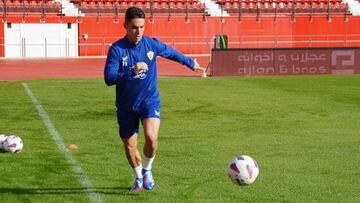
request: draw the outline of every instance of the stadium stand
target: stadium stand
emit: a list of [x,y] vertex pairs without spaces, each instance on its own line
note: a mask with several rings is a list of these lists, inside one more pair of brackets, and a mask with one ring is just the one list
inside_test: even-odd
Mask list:
[[186,13],[184,12],[193,13],[204,13],[204,7],[201,3],[196,0],[154,0],[156,1],[148,0],[135,0],[133,1],[127,0],[72,0],[70,2],[74,4],[79,8],[82,13],[87,14],[95,14],[100,13],[104,14],[121,13],[125,11],[128,7],[132,6],[136,6],[141,8],[147,13],[153,12],[156,13]]
[[259,12],[264,13],[293,13],[291,12],[300,13],[326,13],[330,8],[330,12],[343,12],[346,7],[345,3],[340,0],[279,0],[281,1],[273,0],[260,0],[256,1],[252,0],[216,0],[217,5],[218,4],[229,13],[255,13]]
[[[173,14],[180,13],[187,13],[192,14],[201,13],[205,13],[210,16],[226,16],[240,14],[263,13],[267,13],[271,14],[276,13],[325,13],[329,12],[334,13],[344,13],[344,10],[350,9],[354,13],[360,13],[360,6],[359,1],[355,0],[266,0],[62,0],[2,0],[0,4],[0,8],[3,13],[60,13],[67,16],[79,16],[97,14],[105,14],[103,15],[123,13],[129,6],[137,6],[143,9],[147,13],[169,13]],[[346,7],[348,3],[350,8]]]
[[0,4],[1,11],[5,13],[47,13],[52,14],[61,12],[61,3],[53,0],[3,0]]
[[[125,9],[131,6],[138,6],[145,10],[147,18],[146,35],[156,36],[167,43],[187,54],[195,54],[208,55],[213,46],[214,36],[221,34],[228,35],[229,43],[229,48],[256,48],[307,47],[339,47],[360,46],[360,17],[360,5],[358,0],[0,0],[0,41],[0,57],[6,56],[5,50],[11,47],[19,47],[23,41],[16,42],[14,46],[8,36],[15,36],[14,33],[21,35],[22,24],[33,24],[50,23],[73,29],[75,34],[67,40],[72,39],[77,43],[70,45],[78,48],[78,56],[103,56],[107,54],[108,47],[119,37],[125,33],[120,28]],[[66,39],[59,42],[64,45]],[[43,43],[44,39],[41,39],[39,43]]]

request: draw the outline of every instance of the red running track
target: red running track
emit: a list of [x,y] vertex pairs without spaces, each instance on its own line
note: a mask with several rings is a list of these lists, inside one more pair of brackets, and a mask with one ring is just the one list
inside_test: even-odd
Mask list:
[[[42,59],[36,58],[38,59],[0,59],[0,81],[6,81],[29,80],[40,79],[81,78],[103,78],[103,73],[105,58],[66,58]],[[158,76],[187,76],[198,77],[202,74],[190,70],[190,69],[175,62],[162,58],[158,58]],[[196,57],[201,66],[206,68],[210,60],[210,56],[203,56],[199,57]]]

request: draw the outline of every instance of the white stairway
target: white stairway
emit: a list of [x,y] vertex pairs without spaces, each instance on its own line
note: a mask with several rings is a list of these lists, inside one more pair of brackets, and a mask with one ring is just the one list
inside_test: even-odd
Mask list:
[[355,16],[360,16],[360,2],[357,0],[343,0],[343,2],[348,4],[349,8],[351,14]]
[[211,16],[229,16],[229,13],[228,13],[224,10],[221,9],[219,4],[217,4],[212,0],[199,0],[200,2],[205,4],[205,11]]
[[55,0],[53,1],[61,3],[62,9],[62,14],[64,14],[66,16],[79,16],[81,15],[82,17],[81,10],[79,13],[79,9],[72,3],[68,0]]

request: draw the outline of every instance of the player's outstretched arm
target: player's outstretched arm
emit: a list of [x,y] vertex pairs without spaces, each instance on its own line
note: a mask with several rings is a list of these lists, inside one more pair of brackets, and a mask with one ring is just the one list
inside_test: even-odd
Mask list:
[[201,72],[202,73],[202,77],[206,77],[206,69],[201,67],[197,61],[196,59],[192,59],[186,56],[180,52],[169,46],[168,46],[162,42],[155,38],[153,38],[153,42],[155,45],[156,46],[158,55],[174,61],[178,62],[183,65],[185,65],[189,68],[197,72]]

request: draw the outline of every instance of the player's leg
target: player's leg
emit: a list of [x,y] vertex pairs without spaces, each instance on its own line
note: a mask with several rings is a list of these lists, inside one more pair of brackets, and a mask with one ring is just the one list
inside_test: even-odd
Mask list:
[[145,141],[143,149],[144,156],[143,163],[143,174],[144,188],[148,190],[152,190],[155,184],[151,169],[158,147],[158,136],[160,125],[160,102],[154,101],[149,103],[141,110],[140,115],[144,132]]
[[143,176],[143,184],[144,188],[148,190],[152,190],[155,186],[155,182],[151,171],[153,160],[154,162],[156,152],[158,148],[158,136],[160,125],[160,119],[158,118],[148,118],[142,120],[142,124],[144,129],[145,142],[143,150],[144,154],[143,164],[143,168],[142,172]]
[[128,162],[132,168],[134,168],[141,165],[141,156],[137,148],[137,133],[134,133],[131,137],[127,138],[121,138],[122,140],[125,152]]
[[130,189],[132,191],[139,191],[143,188],[143,184],[142,165],[141,156],[137,148],[137,140],[139,128],[139,119],[138,115],[132,112],[122,111],[117,110],[117,115],[119,127],[119,133],[123,144],[126,157],[135,174],[136,178],[133,185]]
[[130,189],[130,191],[140,191],[143,187],[143,182],[142,167],[141,156],[137,148],[137,133],[134,133],[131,137],[127,138],[122,138],[122,140],[125,152],[128,162],[133,169],[134,172],[136,177],[134,181],[134,183]]
[[[142,124],[144,129],[145,142],[143,150],[144,155],[149,158],[154,157],[158,148],[158,136],[160,125],[160,119],[158,118],[148,118],[142,120]],[[144,166],[144,168],[149,169],[151,169],[151,166],[148,168]]]
[[150,158],[154,157],[158,148],[158,136],[160,125],[160,104],[158,101],[154,101],[154,102],[146,104],[142,110],[140,111],[140,115],[144,132],[145,140],[145,142],[143,150],[145,157]]

